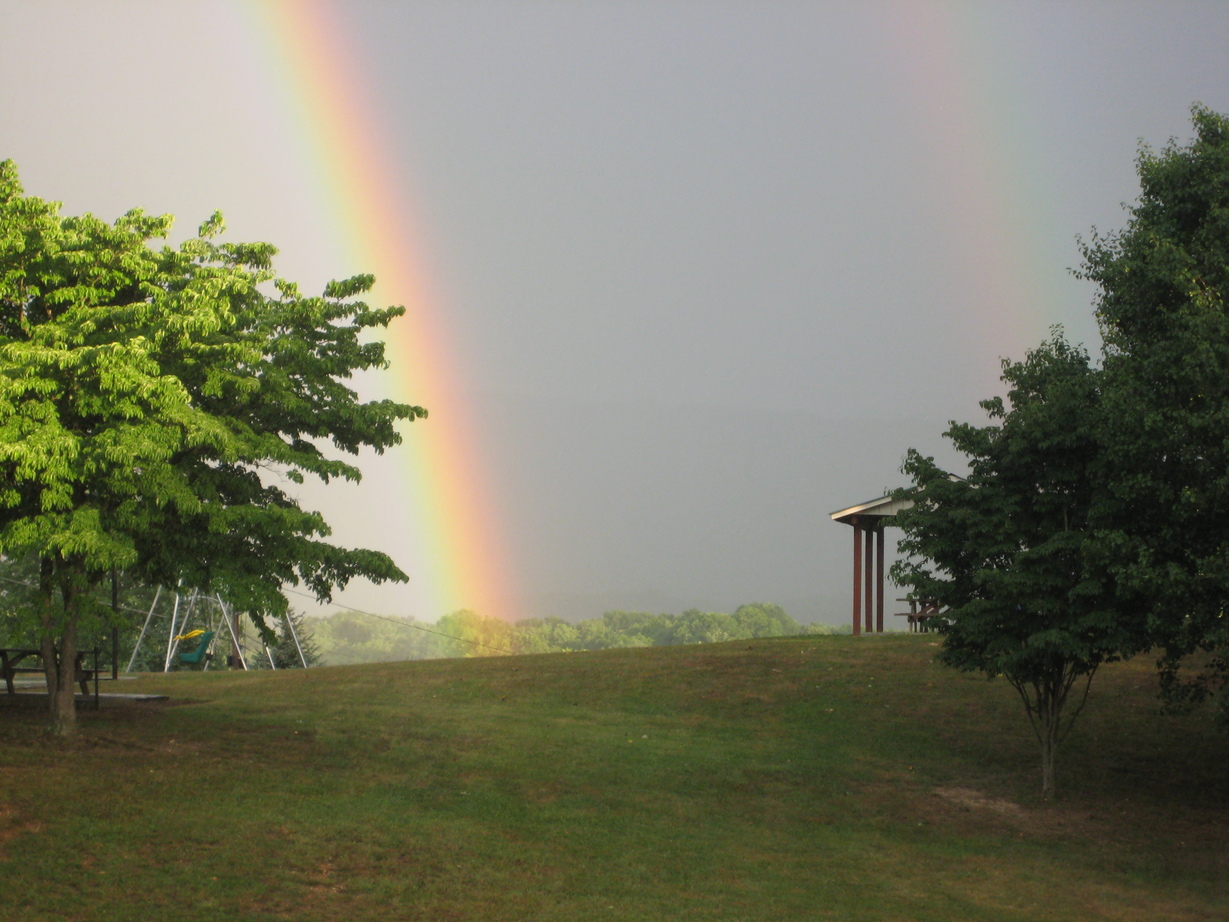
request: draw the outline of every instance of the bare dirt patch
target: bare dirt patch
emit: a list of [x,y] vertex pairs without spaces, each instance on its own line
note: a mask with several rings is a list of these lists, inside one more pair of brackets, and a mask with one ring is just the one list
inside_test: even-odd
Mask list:
[[1025,814],[1019,805],[1007,800],[989,797],[971,788],[959,787],[939,787],[934,789],[934,793],[945,800],[960,807],[972,810],[989,810],[1004,816],[1021,817]]
[[23,820],[15,808],[0,803],[0,859],[5,858],[5,846],[11,843],[23,834],[36,834],[42,831],[42,824],[32,820]]

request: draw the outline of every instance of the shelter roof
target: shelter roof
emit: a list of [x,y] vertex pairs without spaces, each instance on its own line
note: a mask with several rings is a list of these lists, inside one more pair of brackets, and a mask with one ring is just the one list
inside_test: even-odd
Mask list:
[[911,508],[914,504],[914,500],[909,497],[899,499],[893,498],[890,494],[882,497],[829,513],[832,520],[846,524],[856,524],[854,519],[863,520],[892,518],[901,510]]

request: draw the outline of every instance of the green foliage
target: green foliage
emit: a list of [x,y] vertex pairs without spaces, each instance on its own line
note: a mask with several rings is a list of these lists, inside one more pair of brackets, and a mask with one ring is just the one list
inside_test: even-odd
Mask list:
[[[1098,511],[1107,566],[1118,572],[1122,606],[1146,616],[1149,639],[1163,650],[1162,673],[1170,700],[1199,700],[1224,685],[1229,673],[1229,400],[1229,144],[1229,119],[1197,105],[1192,111],[1195,139],[1187,145],[1172,141],[1158,153],[1144,147],[1137,162],[1141,191],[1123,231],[1094,237],[1085,246],[1083,275],[1098,284],[1097,313],[1106,347],[1102,477],[1106,491]],[[1190,681],[1182,681],[1180,667],[1201,650],[1207,655]],[[1229,719],[1229,695],[1220,702]]]
[[[905,534],[899,547],[908,556],[893,566],[893,578],[918,598],[937,601],[947,611],[935,621],[944,641],[939,660],[958,669],[1003,677],[1019,692],[1042,747],[1044,792],[1053,793],[1053,754],[1077,715],[1098,666],[1135,651],[1140,639],[1115,605],[1111,581],[1097,565],[1099,539],[1089,523],[1096,494],[1100,400],[1099,378],[1082,349],[1068,345],[1057,330],[1051,340],[1029,353],[1024,363],[1003,362],[1003,381],[1009,386],[1007,402],[997,397],[980,403],[994,423],[984,427],[953,423],[946,436],[969,461],[968,479],[955,478],[912,449],[903,466],[914,486],[897,494],[915,501],[895,519]],[[1067,710],[1068,695],[1083,680],[1077,705]]]
[[741,637],[760,638],[786,636],[803,633],[802,627],[778,605],[767,603],[751,603],[739,606],[732,615],[736,626],[735,630]]
[[567,651],[580,649],[580,635],[577,627],[561,619],[552,617],[544,619],[523,619],[515,624],[516,640],[516,652],[528,654]]
[[39,559],[30,555],[20,558],[0,557],[0,646],[29,648],[38,646],[38,620],[30,614],[37,609],[37,595],[39,571]]
[[444,616],[437,621],[436,630],[443,636],[441,647],[444,656],[482,656],[503,655],[513,652],[514,643],[512,626],[496,618],[484,617],[470,610],[460,610]]
[[616,611],[573,624],[558,618],[524,619],[511,625],[464,609],[445,616],[432,626],[412,619],[401,622],[345,611],[316,621],[315,635],[320,645],[322,658],[332,664],[439,658],[582,651],[702,643],[803,634],[835,633],[834,629],[815,625],[803,628],[779,606],[762,602],[740,606],[733,615],[690,610],[679,615]]
[[[275,669],[303,668],[305,659],[307,668],[322,665],[322,660],[314,632],[314,622],[308,620],[299,612],[291,608],[279,622],[275,634],[275,642],[268,647]],[[257,657],[258,668],[266,668],[269,662],[267,657]]]
[[372,617],[363,613],[342,611],[325,618],[312,619],[313,635],[323,662],[330,665],[426,659],[440,657],[438,636],[428,632],[434,630],[434,626],[411,619],[395,621]]
[[[386,401],[361,402],[346,382],[354,373],[385,366],[383,343],[368,336],[403,312],[401,308],[374,309],[355,298],[371,288],[371,276],[330,283],[322,297],[305,297],[270,269],[275,250],[270,244],[221,244],[222,219],[216,214],[178,248],[150,244],[167,233],[172,219],[131,211],[110,225],[90,215],[62,218],[56,204],[23,195],[13,163],[0,162],[0,554],[40,560],[38,602],[41,635],[64,659],[72,656],[78,621],[98,607],[91,591],[112,568],[126,569],[139,582],[216,591],[258,620],[285,612],[284,584],[304,584],[322,601],[351,579],[405,580],[404,574],[381,552],[332,546],[327,525],[318,513],[302,509],[278,482],[302,483],[305,477],[359,479],[358,467],[338,457],[368,447],[380,452],[400,442],[396,423],[426,415],[422,408]],[[62,718],[71,723],[71,701]]]
[[953,425],[947,436],[973,460],[968,482],[952,481],[927,458],[910,453],[904,468],[913,480],[917,505],[897,518],[907,533],[901,548],[917,557],[896,565],[895,574],[917,594],[949,606],[942,659],[953,666],[1004,675],[1017,686],[1042,739],[1043,767],[1064,731],[1059,717],[1072,684],[1110,659],[1154,646],[1161,649],[1162,690],[1171,702],[1194,702],[1219,692],[1224,718],[1229,719],[1229,357],[1229,119],[1197,105],[1192,112],[1196,138],[1187,145],[1172,141],[1159,153],[1144,147],[1137,163],[1142,191],[1123,230],[1085,242],[1082,276],[1098,284],[1097,313],[1105,344],[1103,370],[1091,371],[1086,356],[1055,337],[1020,365],[1004,365],[1011,407],[994,400],[982,404],[1001,425],[984,429]]
[[[98,646],[101,656],[100,661],[110,670],[113,647],[112,629],[117,629],[119,666],[121,671],[127,666],[143,620],[154,597],[154,590],[132,583],[123,572],[117,574],[116,594],[113,601],[111,579],[109,573],[92,590],[88,611],[83,611],[78,620],[78,648],[87,650]],[[28,554],[23,557],[0,557],[0,646],[35,648],[40,646],[41,623],[38,614],[42,602],[39,589],[40,559]],[[137,671],[162,668],[167,636],[164,625],[155,624],[133,668]],[[53,600],[57,607],[61,600],[57,597]]]

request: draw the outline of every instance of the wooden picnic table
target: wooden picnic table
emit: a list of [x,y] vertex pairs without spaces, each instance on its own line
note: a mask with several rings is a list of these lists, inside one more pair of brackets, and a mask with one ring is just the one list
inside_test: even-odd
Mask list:
[[[3,675],[8,695],[14,695],[16,691],[13,680],[16,673],[44,673],[44,666],[23,666],[19,665],[23,660],[33,657],[42,660],[42,651],[38,649],[22,648],[0,648],[0,671]],[[95,677],[96,671],[83,667],[83,658],[88,651],[82,650],[77,652],[75,666],[75,679],[80,685],[83,694],[90,695],[88,682]]]
[[910,604],[910,611],[895,613],[895,616],[906,617],[908,621],[908,627],[911,632],[929,632],[928,620],[939,614],[939,605],[931,600],[918,600],[906,597],[897,599],[897,601],[906,602]]

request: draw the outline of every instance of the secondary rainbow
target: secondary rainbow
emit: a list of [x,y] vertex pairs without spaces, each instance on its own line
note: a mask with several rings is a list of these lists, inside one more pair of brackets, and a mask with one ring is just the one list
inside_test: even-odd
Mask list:
[[258,28],[276,66],[312,166],[315,187],[329,217],[342,230],[345,263],[376,274],[376,301],[405,305],[407,314],[389,328],[389,351],[397,399],[427,407],[430,417],[409,427],[404,444],[395,450],[405,461],[403,518],[413,559],[397,559],[407,572],[426,611],[396,612],[431,619],[457,608],[471,608],[486,616],[514,617],[510,575],[480,456],[480,442],[459,386],[458,358],[443,321],[441,301],[423,272],[416,229],[407,218],[407,169],[395,160],[380,128],[381,115],[338,3],[297,0],[251,0]]
[[1018,359],[1046,336],[1050,326],[1062,322],[1075,337],[1088,337],[1090,305],[1073,301],[1067,267],[1079,262],[1074,239],[1078,226],[1056,234],[1050,204],[1057,196],[1046,175],[1045,126],[1032,119],[1021,90],[1023,64],[1012,59],[1012,34],[1019,12],[999,6],[966,2],[897,3],[885,19],[885,61],[899,80],[909,122],[902,133],[902,155],[916,160],[920,170],[940,184],[945,221],[934,230],[957,257],[951,261],[963,271],[958,287],[969,318],[967,352],[985,351]]

